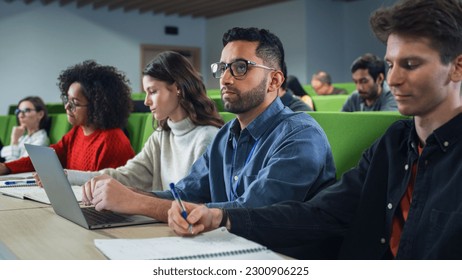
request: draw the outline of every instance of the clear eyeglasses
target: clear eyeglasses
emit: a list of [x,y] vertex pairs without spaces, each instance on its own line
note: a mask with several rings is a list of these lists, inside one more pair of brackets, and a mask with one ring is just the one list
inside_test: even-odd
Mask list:
[[264,65],[258,64],[252,61],[242,59],[238,59],[230,63],[218,62],[211,64],[211,69],[213,76],[214,77],[218,79],[222,78],[226,69],[229,69],[232,76],[235,77],[241,77],[245,75],[247,73],[249,66],[263,68],[261,69],[272,70],[276,70],[276,69],[268,67]]
[[77,104],[71,99],[69,99],[67,95],[61,95],[61,99],[65,107],[68,103],[69,105],[69,110],[74,113],[78,106],[79,107],[86,107],[89,105],[87,104],[85,105]]

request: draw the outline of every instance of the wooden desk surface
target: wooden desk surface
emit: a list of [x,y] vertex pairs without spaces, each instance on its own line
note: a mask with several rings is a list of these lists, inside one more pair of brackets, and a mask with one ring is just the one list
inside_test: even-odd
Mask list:
[[20,199],[0,196],[0,205],[11,205],[0,212],[0,239],[8,249],[20,259],[27,259],[31,260],[36,259],[68,259],[77,260],[84,259],[89,260],[106,259],[94,245],[93,239],[116,238],[144,238],[168,236],[173,236],[174,234],[165,223],[94,230],[88,230],[65,219],[55,214],[53,209],[49,206],[31,201],[24,201]]
[[0,211],[8,210],[29,209],[34,208],[38,208],[51,207],[51,205],[43,204],[44,203],[39,203],[26,199],[21,199],[0,194]]

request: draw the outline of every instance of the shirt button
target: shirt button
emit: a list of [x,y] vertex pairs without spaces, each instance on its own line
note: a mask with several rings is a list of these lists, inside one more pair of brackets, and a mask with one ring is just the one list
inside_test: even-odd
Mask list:
[[446,141],[442,144],[446,147],[450,146],[449,145],[448,141]]
[[413,148],[415,148],[415,143],[413,141],[411,144],[412,149]]
[[391,210],[393,207],[392,203],[388,203],[387,208]]
[[404,168],[406,170],[408,170],[409,169],[409,165],[407,163]]
[[236,175],[233,177],[234,181],[237,181],[238,180],[238,176]]
[[386,239],[385,238],[381,238],[380,241],[381,244],[385,244],[386,243]]

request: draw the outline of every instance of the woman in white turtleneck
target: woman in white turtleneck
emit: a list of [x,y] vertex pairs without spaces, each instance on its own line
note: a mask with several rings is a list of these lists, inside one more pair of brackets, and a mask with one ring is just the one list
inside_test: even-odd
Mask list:
[[123,166],[116,169],[104,169],[98,172],[81,172],[68,170],[68,177],[72,184],[82,184],[96,175],[106,174],[117,180],[125,186],[147,191],[162,190],[168,189],[170,183],[175,183],[187,175],[196,159],[204,153],[208,145],[215,136],[218,130],[224,123],[218,112],[214,103],[206,94],[206,90],[199,74],[187,59],[178,53],[169,51],[161,53],[148,64],[143,72],[143,87],[146,94],[144,104],[148,106],[158,124],[157,128],[148,139],[141,152]]

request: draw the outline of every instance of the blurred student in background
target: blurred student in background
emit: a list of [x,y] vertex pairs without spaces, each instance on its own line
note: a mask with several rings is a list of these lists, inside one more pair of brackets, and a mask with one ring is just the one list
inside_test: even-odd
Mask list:
[[6,162],[18,159],[28,155],[23,144],[30,144],[44,146],[49,146],[49,140],[47,131],[48,119],[47,109],[42,99],[37,96],[30,96],[24,98],[19,101],[15,114],[17,118],[17,126],[14,126],[11,133],[10,145],[4,146],[1,150],[1,157],[5,159]]
[[[122,130],[126,123],[132,107],[129,82],[125,75],[112,66],[102,66],[93,61],[84,61],[83,63],[77,64],[63,71],[58,78],[58,85],[61,92],[61,98],[65,107],[68,120],[74,127],[57,143],[51,146],[56,152],[64,168],[95,171],[108,167],[117,167],[123,165],[134,156],[134,152],[127,137]],[[0,164],[0,174],[27,172],[35,170],[28,156],[14,161]]]
[[311,84],[312,87],[315,92],[319,95],[329,95],[348,94],[348,93],[345,89],[337,88],[332,85],[332,81],[331,77],[327,72],[323,71],[319,71],[312,75]]
[[346,112],[363,111],[397,111],[398,109],[394,96],[392,94],[388,85],[385,81],[385,62],[377,56],[369,53],[367,53],[354,60],[351,67],[352,78],[356,86],[356,90],[348,98],[343,106],[342,111]]
[[305,91],[302,86],[298,79],[295,76],[289,75],[287,77],[287,88],[291,90],[294,95],[298,97],[304,102],[313,110],[315,110],[312,99]]
[[74,184],[83,184],[92,177],[103,174],[107,174],[124,185],[147,191],[163,190],[169,187],[169,183],[178,181],[187,175],[196,159],[202,155],[224,122],[220,116],[214,103],[206,94],[206,89],[199,74],[185,57],[178,53],[169,51],[161,53],[146,66],[143,72],[143,87],[146,94],[144,104],[149,108],[158,124],[157,128],[149,138],[140,153],[134,158],[128,161],[126,165],[116,169],[112,168],[104,169],[98,172],[80,172],[72,170],[67,171],[70,181]]
[[278,95],[284,105],[290,108],[293,112],[300,111],[313,111],[311,107],[309,106],[298,97],[294,96],[292,92],[287,86],[287,70],[286,63],[284,62],[282,71],[284,75],[284,81],[281,86],[278,92]]

